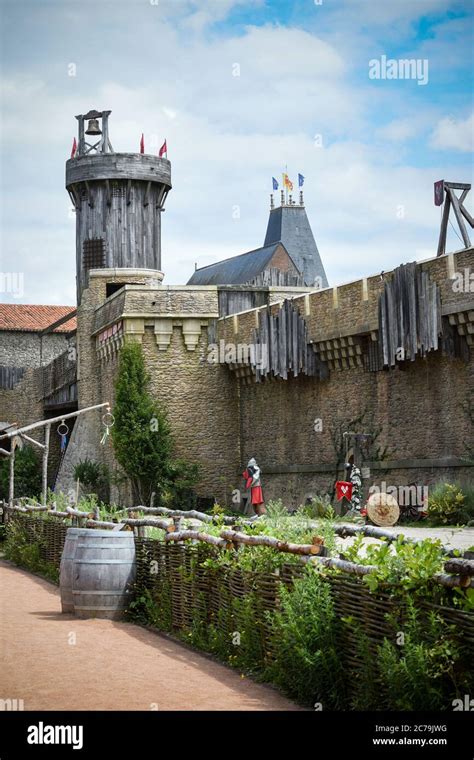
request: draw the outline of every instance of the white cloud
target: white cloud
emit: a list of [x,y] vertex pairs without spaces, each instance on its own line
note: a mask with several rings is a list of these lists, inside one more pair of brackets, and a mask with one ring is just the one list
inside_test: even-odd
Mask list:
[[474,111],[468,118],[457,120],[451,117],[445,117],[439,121],[431,136],[431,143],[432,147],[443,150],[453,149],[458,151],[467,152],[472,152],[474,145]]
[[410,118],[403,119],[397,119],[392,121],[388,124],[376,130],[376,134],[378,138],[396,142],[403,142],[417,136],[420,132],[420,123],[416,119]]
[[[70,81],[62,70],[60,56],[54,52],[54,72],[37,64],[8,76],[3,92],[4,201],[0,209],[4,221],[3,248],[9,268],[25,270],[25,302],[73,302],[75,261],[74,224],[68,217],[68,201],[64,186],[64,165],[76,127],[75,115],[93,107],[111,109],[110,136],[116,152],[138,151],[140,135],[144,131],[146,150],[156,152],[166,136],[174,181],[163,219],[162,264],[168,284],[187,282],[198,260],[199,267],[262,245],[266,227],[271,176],[278,176],[287,164],[291,178],[300,170],[306,177],[305,204],[331,283],[377,272],[435,251],[439,225],[439,210],[432,205],[432,182],[442,176],[459,176],[459,168],[448,159],[443,165],[426,168],[404,166],[400,151],[440,116],[427,102],[421,112],[383,91],[376,96],[366,83],[355,86],[351,78],[353,63],[350,32],[345,46],[330,44],[327,36],[275,25],[249,27],[237,36],[217,37],[199,33],[203,20],[195,19],[195,34],[181,35],[185,5],[192,14],[206,12],[208,25],[238,5],[237,0],[204,2],[162,3],[158,6],[137,5],[137,28],[129,35],[130,7],[120,3],[108,29],[106,49],[99,44],[106,20],[99,5],[97,23],[88,30],[88,39],[73,49],[79,76]],[[371,4],[375,22],[385,14],[395,14],[392,4]],[[412,19],[410,7],[403,5],[402,19]],[[324,148],[315,147],[314,135],[321,134]],[[93,77],[88,66],[92,48],[94,52]],[[233,76],[233,63],[240,64],[240,77]],[[393,119],[377,130],[378,118]],[[441,2],[429,0],[429,8],[441,7]],[[368,19],[369,8],[356,3]],[[381,114],[370,115],[375,102]]]

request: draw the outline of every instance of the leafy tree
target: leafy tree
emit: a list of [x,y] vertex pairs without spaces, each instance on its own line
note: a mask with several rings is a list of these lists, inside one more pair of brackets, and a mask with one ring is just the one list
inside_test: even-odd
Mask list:
[[198,467],[173,458],[173,441],[170,424],[165,410],[151,395],[149,391],[150,378],[146,370],[141,346],[137,343],[126,343],[121,352],[119,370],[116,385],[116,401],[114,409],[115,424],[112,428],[112,440],[117,461],[131,481],[133,497],[137,504],[148,504],[154,491],[160,502],[181,497],[184,490],[191,488],[198,476]]
[[[21,448],[18,446],[15,452],[15,497],[40,497],[42,485],[41,466],[39,459],[31,446],[25,446]],[[10,462],[9,458],[2,456],[0,460],[0,499],[8,499],[9,489],[9,472]]]

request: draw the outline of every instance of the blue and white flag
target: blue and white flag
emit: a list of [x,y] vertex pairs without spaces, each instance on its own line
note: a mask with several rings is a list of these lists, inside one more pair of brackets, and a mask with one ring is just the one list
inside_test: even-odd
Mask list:
[[272,181],[273,189],[274,191],[278,190],[279,184],[277,180],[273,177],[272,176]]
[[301,187],[303,186],[305,178],[302,174],[298,173],[298,186]]

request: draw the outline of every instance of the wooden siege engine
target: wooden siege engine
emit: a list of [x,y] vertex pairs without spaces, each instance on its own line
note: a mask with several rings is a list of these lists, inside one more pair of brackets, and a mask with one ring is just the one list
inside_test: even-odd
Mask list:
[[77,151],[66,163],[66,186],[74,206],[76,218],[77,301],[80,305],[83,290],[87,287],[89,270],[103,268],[161,269],[161,215],[167,195],[171,187],[171,165],[168,159],[141,153],[115,153],[109,140],[108,123],[109,111],[94,111],[78,116],[78,134]]

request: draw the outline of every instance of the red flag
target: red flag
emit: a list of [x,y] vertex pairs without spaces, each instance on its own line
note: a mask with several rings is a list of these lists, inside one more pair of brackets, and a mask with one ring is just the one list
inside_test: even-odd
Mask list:
[[77,144],[75,136],[74,138],[73,143],[71,151],[71,159],[74,158],[77,150]]
[[140,153],[143,154],[144,154],[145,150],[144,141],[144,135],[143,132],[141,137],[140,144]]
[[165,140],[159,151],[159,157],[163,157],[163,156],[165,153],[167,158],[167,143],[166,138]]
[[336,497],[339,502],[345,497],[349,502],[351,499],[353,488],[353,484],[349,482],[341,481],[337,481],[335,485],[336,485]]
[[443,205],[444,197],[444,180],[434,182],[434,202],[437,207]]

